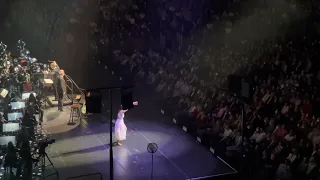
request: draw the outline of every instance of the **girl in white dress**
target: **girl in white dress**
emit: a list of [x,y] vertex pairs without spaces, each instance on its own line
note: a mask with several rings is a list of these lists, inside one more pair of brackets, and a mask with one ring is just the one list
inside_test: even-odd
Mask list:
[[[123,145],[120,142],[126,139],[127,128],[124,122],[124,118],[125,112],[129,111],[127,110],[120,109],[118,113],[116,122],[115,123],[115,135],[116,143],[114,144],[119,145]],[[138,105],[138,103],[136,100],[134,103],[133,101],[133,105]]]

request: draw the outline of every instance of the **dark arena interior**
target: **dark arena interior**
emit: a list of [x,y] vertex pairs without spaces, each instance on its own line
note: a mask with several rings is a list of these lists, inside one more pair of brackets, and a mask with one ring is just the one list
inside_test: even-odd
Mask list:
[[1,126],[0,147],[0,179],[45,180],[102,180],[143,180],[230,179],[289,180],[319,180],[320,136],[320,90],[319,52],[320,46],[319,1],[313,0],[99,0],[0,0],[0,120]]

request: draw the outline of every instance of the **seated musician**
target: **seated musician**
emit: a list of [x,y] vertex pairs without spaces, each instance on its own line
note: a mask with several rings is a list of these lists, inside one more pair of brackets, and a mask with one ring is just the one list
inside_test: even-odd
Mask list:
[[17,78],[18,86],[19,94],[21,94],[24,90],[24,84],[26,80],[23,72],[19,69],[18,73],[17,74]]
[[10,71],[8,75],[7,76],[8,80],[7,78],[7,86],[9,93],[10,97],[11,96],[16,93],[20,94],[20,92],[17,92],[15,91],[20,89],[15,87],[18,87],[19,85],[18,79],[13,67],[10,67]]
[[19,82],[22,89],[23,87],[23,91],[30,92],[28,91],[32,91],[32,86],[30,76],[31,75],[26,72],[22,71],[23,72],[20,72],[18,76],[19,80]]
[[28,141],[31,140],[31,139],[27,132],[25,128],[22,129],[21,128],[16,136],[16,146],[19,150],[20,149],[22,144],[24,141]]
[[2,127],[2,124],[7,122],[4,116],[4,113],[0,113],[0,123]]
[[20,100],[20,98],[17,93],[13,93],[15,94],[11,94],[9,98],[11,100],[8,102],[19,102]]
[[27,110],[24,115],[22,119],[21,126],[22,124],[23,128],[26,128],[28,135],[29,133],[30,138],[34,138],[34,126],[36,123],[36,122],[33,116],[30,114],[34,113],[30,111],[33,111],[27,108]]
[[10,104],[6,104],[8,105],[4,107],[3,118],[6,120],[8,120],[8,115],[12,110],[12,108]]
[[30,108],[30,112],[34,112],[32,113],[35,114],[39,113],[39,125],[41,125],[43,121],[43,118],[44,112],[41,108],[41,104],[40,100],[35,97],[33,93],[30,93],[28,100],[25,107]]
[[0,78],[0,87],[8,87],[8,86],[7,83],[8,85],[8,80],[6,75],[2,74]]

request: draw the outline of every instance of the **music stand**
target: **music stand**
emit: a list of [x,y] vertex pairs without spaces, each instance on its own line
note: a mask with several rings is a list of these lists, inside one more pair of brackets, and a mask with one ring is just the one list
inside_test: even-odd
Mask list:
[[20,112],[16,113],[8,113],[8,121],[15,121],[21,118],[23,118],[23,114]]
[[152,158],[151,173],[151,180],[153,180],[153,168],[154,160],[153,156],[154,154],[158,149],[158,145],[155,143],[149,143],[147,147],[148,152],[151,153]]
[[18,123],[6,123],[2,125],[2,132],[4,133],[11,132],[15,132],[19,130],[20,128],[20,124]]
[[26,108],[25,107],[25,102],[12,102],[10,103],[12,110],[18,110]]
[[7,146],[9,142],[13,142],[11,143],[16,144],[16,137],[14,136],[1,136],[0,139],[0,146]]
[[34,92],[24,92],[23,94],[22,92],[22,100],[26,100],[29,99],[31,93],[36,97],[38,95]]

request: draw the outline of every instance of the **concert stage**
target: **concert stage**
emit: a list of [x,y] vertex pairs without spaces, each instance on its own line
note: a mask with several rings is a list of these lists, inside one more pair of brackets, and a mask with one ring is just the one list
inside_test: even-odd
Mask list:
[[[214,156],[208,149],[197,143],[195,139],[177,127],[168,119],[160,114],[160,109],[146,98],[140,99],[139,106],[126,113],[125,122],[128,129],[127,139],[122,146],[114,146],[114,169],[115,179],[124,180],[138,180],[151,179],[151,155],[147,151],[147,146],[150,142],[154,142],[158,144],[159,149],[154,155],[154,179],[165,180],[180,180],[206,176],[226,174],[236,172],[229,166],[219,158]],[[83,119],[75,125],[67,125],[69,117],[70,107],[65,107],[65,112],[57,112],[57,108],[49,108],[45,113],[45,122],[43,125],[46,132],[52,137],[56,139],[56,143],[47,148],[48,153],[60,174],[60,179],[64,180],[68,177],[92,173],[101,173],[104,179],[109,179],[109,122],[107,114],[93,115],[87,119]],[[99,176],[96,175],[81,179],[99,180]],[[108,121],[104,124],[101,124],[105,121]]]
[[[54,107],[58,107],[58,101],[56,101],[54,95],[49,95],[51,96],[47,96],[47,102],[49,106]],[[72,103],[72,101],[68,98],[64,98],[63,103],[64,106],[69,105],[73,104]]]

